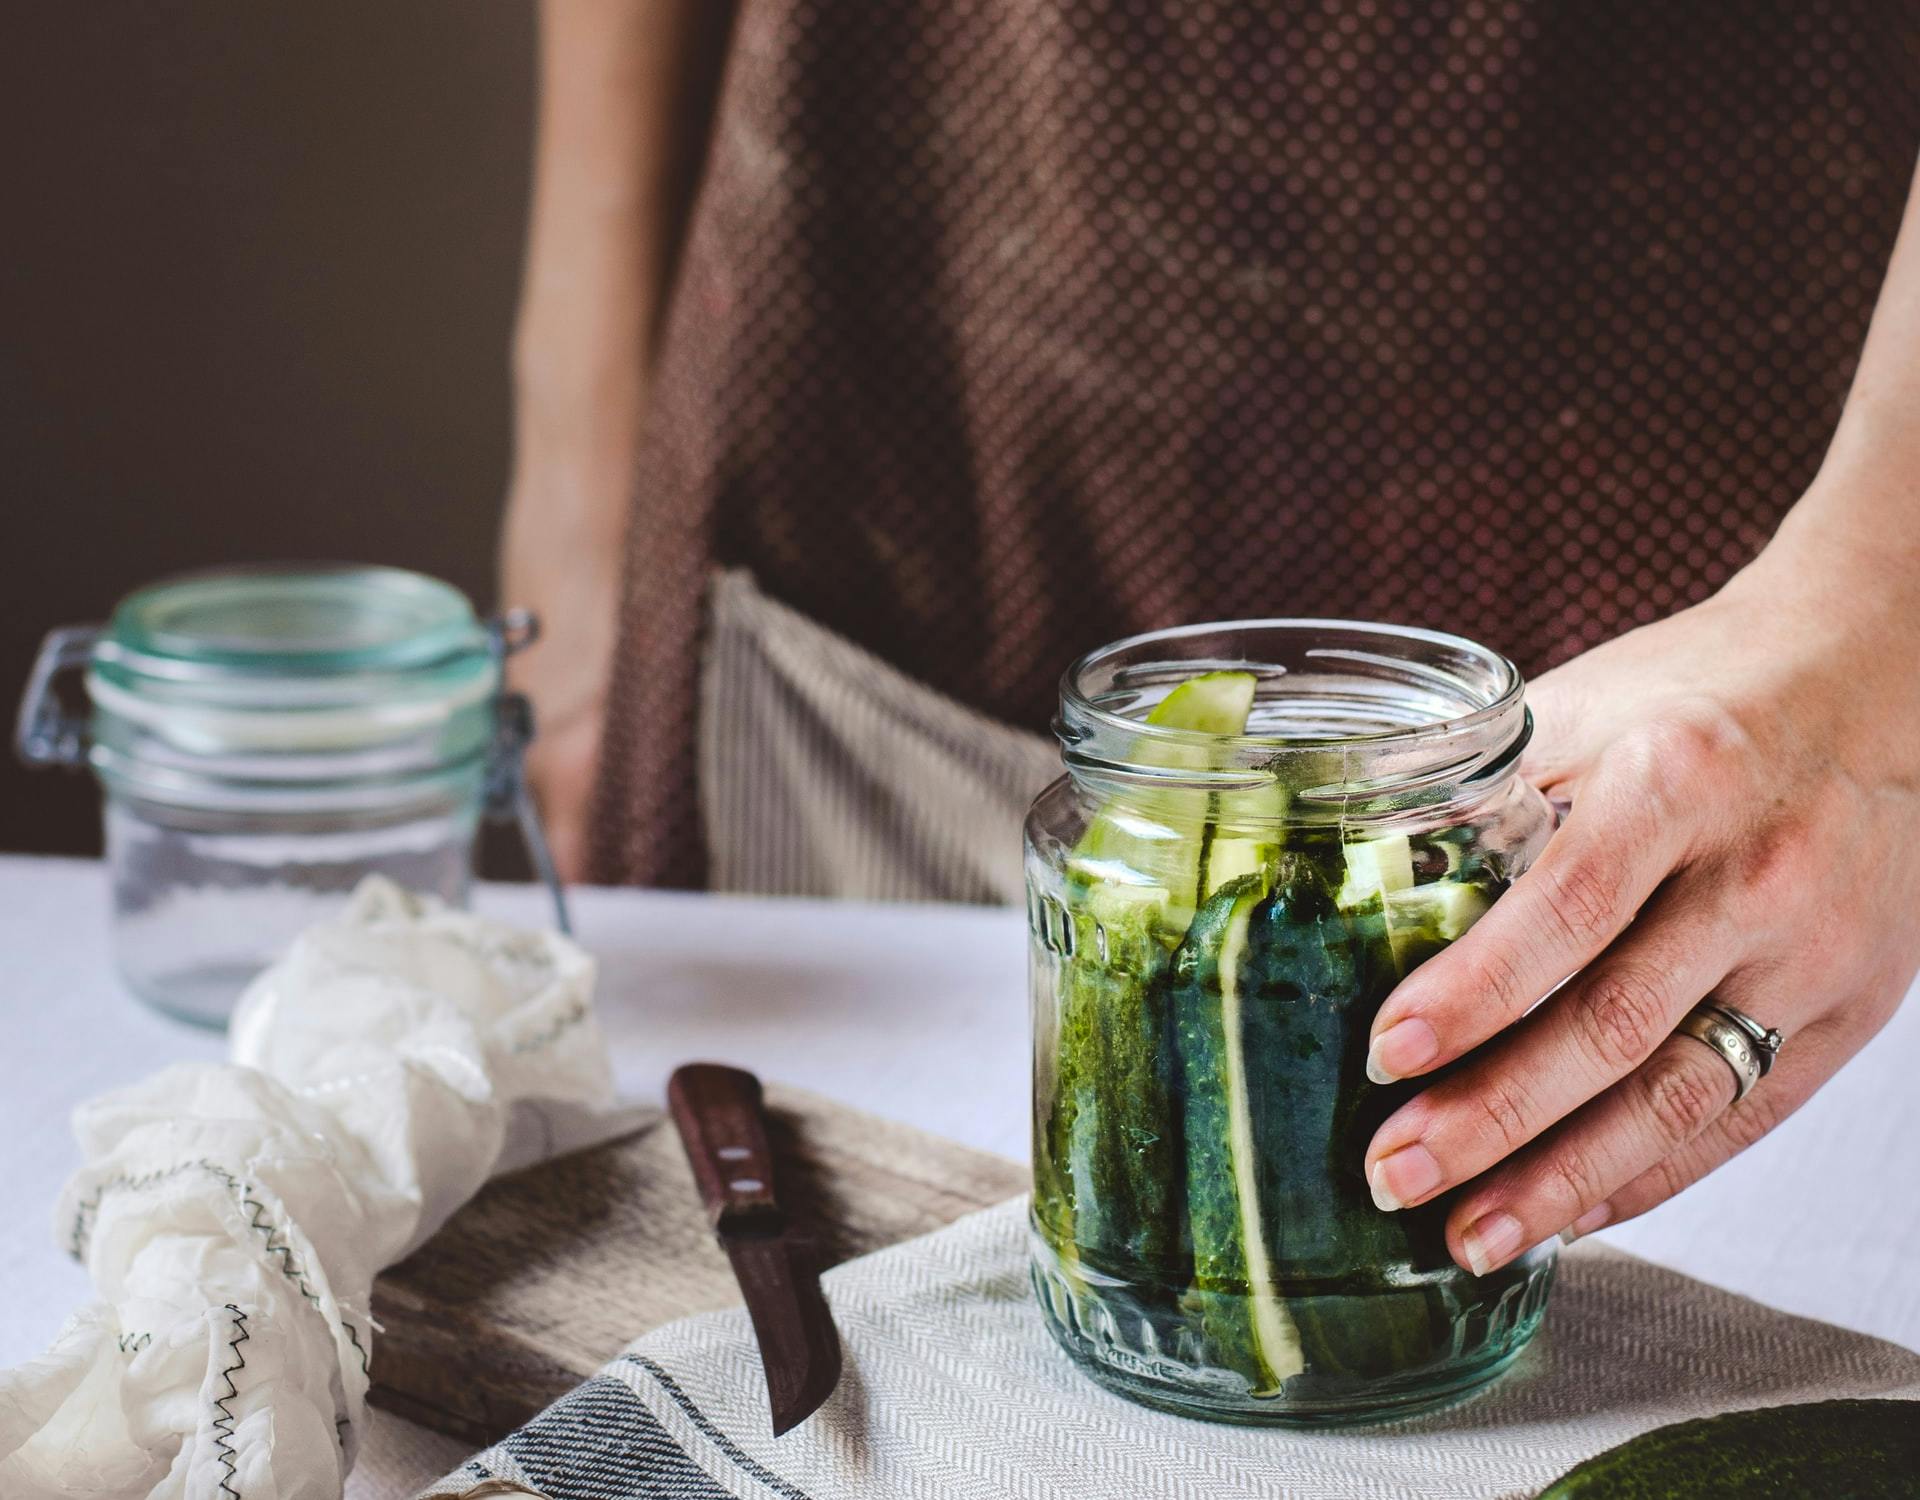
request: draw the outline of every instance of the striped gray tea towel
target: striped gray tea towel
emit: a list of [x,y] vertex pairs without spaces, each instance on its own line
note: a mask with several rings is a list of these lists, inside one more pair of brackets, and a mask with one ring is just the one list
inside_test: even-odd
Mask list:
[[1650,1427],[1719,1411],[1846,1396],[1920,1397],[1920,1356],[1889,1343],[1776,1311],[1602,1246],[1583,1243],[1566,1254],[1543,1332],[1501,1383],[1459,1407],[1387,1426],[1303,1432],[1212,1425],[1146,1410],[1106,1393],[1082,1376],[1044,1331],[1027,1285],[1025,1201],[1018,1199],[829,1272],[824,1281],[847,1356],[840,1387],[816,1415],[778,1441],[770,1438],[765,1388],[752,1332],[743,1310],[694,1317],[651,1333],[538,1418],[425,1492],[431,1496],[535,1494],[554,1500],[999,1500],[1164,1500],[1254,1496],[1299,1499],[1530,1496],[1578,1461]]

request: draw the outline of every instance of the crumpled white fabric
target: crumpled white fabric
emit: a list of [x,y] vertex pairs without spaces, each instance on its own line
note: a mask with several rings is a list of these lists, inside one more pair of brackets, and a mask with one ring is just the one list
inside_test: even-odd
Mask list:
[[56,1235],[88,1267],[100,1300],[73,1317],[43,1357],[0,1376],[0,1495],[10,1500],[73,1495],[159,1500],[338,1500],[366,1417],[367,1363],[375,1332],[367,1309],[374,1273],[417,1247],[504,1162],[583,1141],[614,1102],[610,1062],[592,1010],[593,960],[560,935],[513,930],[368,879],[338,919],[310,930],[246,991],[232,1024],[230,1064],[177,1066],[79,1108],[75,1123],[86,1164],[68,1184],[56,1215]]

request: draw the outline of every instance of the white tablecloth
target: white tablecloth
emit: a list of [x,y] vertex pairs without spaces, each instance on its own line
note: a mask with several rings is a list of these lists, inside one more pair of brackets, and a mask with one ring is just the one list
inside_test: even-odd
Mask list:
[[[624,1089],[657,1099],[670,1068],[695,1056],[733,1062],[988,1150],[1022,1156],[1027,1137],[1025,952],[1020,913],[970,908],[836,904],[588,889],[574,894],[579,937],[602,961],[600,999]],[[1769,1139],[1675,1202],[1605,1237],[1634,1253],[1795,1312],[1920,1346],[1920,1001],[1914,1001],[1830,1086]],[[0,952],[5,959],[0,1046],[0,1160],[9,1212],[0,1216],[0,1365],[37,1354],[88,1290],[83,1273],[55,1246],[49,1220],[57,1189],[76,1161],[66,1118],[75,1102],[176,1060],[220,1058],[224,1039],[163,1019],[125,996],[110,967],[104,873],[94,863],[0,857]],[[532,924],[544,920],[543,896],[529,887],[484,887],[481,909]],[[390,1424],[375,1442],[413,1442],[403,1424]]]

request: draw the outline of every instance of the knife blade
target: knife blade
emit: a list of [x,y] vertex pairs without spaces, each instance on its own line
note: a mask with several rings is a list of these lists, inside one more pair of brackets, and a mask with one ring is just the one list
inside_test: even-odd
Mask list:
[[819,1285],[816,1260],[793,1228],[777,1194],[759,1079],[748,1071],[712,1063],[690,1063],[677,1069],[668,1082],[668,1102],[716,1238],[729,1257],[749,1313],[767,1380],[773,1436],[781,1436],[816,1410],[834,1389],[841,1371],[841,1344]]

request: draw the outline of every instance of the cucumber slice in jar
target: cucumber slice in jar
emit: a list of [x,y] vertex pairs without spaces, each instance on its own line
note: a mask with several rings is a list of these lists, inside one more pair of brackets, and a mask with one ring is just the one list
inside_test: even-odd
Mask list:
[[1068,910],[1073,939],[1060,967],[1057,992],[1058,1034],[1044,1119],[1039,1125],[1034,1209],[1064,1258],[1077,1263],[1083,1251],[1107,1261],[1172,1230],[1175,1215],[1159,1210],[1178,1193],[1178,1165],[1153,1148],[1158,1137],[1171,1137],[1166,1083],[1164,973],[1170,959],[1161,938],[1168,897],[1162,888],[1100,883],[1083,888]]
[[1446,879],[1387,894],[1386,903],[1396,927],[1436,946],[1444,946],[1463,936],[1491,905],[1491,895],[1480,883]]
[[1343,845],[1344,875],[1336,899],[1341,908],[1362,921],[1363,926],[1384,938],[1386,962],[1396,976],[1405,973],[1407,944],[1390,898],[1414,887],[1414,871],[1410,839],[1400,834],[1373,839],[1352,841]]
[[1270,870],[1280,849],[1275,840],[1230,834],[1215,827],[1209,841],[1203,876],[1203,897],[1209,898],[1226,885],[1249,876],[1259,876]]
[[1260,1152],[1254,1133],[1253,1079],[1246,1050],[1242,984],[1253,915],[1268,893],[1263,877],[1248,874],[1222,887],[1199,912],[1175,961],[1173,1011],[1186,1095],[1184,1127],[1188,1208],[1195,1270],[1189,1302],[1210,1358],[1244,1378],[1255,1395],[1272,1395],[1304,1367],[1298,1332],[1277,1287],[1262,1198]]
[[1386,894],[1384,901],[1384,919],[1398,969],[1404,975],[1465,934],[1490,907],[1494,893],[1484,881],[1445,879]]
[[1406,836],[1383,837],[1344,845],[1345,873],[1337,899],[1342,909],[1366,924],[1377,918],[1395,971],[1401,976],[1464,934],[1491,905],[1492,895],[1484,880],[1461,877],[1465,866],[1457,852],[1446,876],[1416,885],[1411,845]]
[[1404,836],[1389,836],[1376,839],[1350,842],[1343,846],[1345,865],[1344,877],[1337,899],[1342,907],[1351,907],[1363,904],[1374,895],[1406,890],[1414,886],[1414,869],[1410,839]]
[[1146,723],[1215,735],[1232,736],[1244,733],[1257,689],[1257,677],[1251,672],[1223,670],[1199,674],[1184,680],[1147,714]]
[[[1366,1031],[1395,974],[1378,968],[1379,939],[1335,900],[1341,853],[1331,843],[1322,850],[1283,852],[1268,872],[1226,885],[1199,912],[1172,968],[1173,1014],[1186,1088],[1185,1157],[1194,1282],[1184,1305],[1208,1360],[1244,1378],[1253,1396],[1275,1396],[1289,1379],[1371,1378],[1424,1363],[1447,1335],[1423,1289],[1378,1282],[1385,1268],[1444,1254],[1444,1246],[1428,1245],[1427,1218],[1383,1214],[1372,1204],[1360,1172],[1361,1154],[1388,1101],[1363,1078]],[[1376,892],[1364,910],[1377,915],[1384,899]]]
[[[1142,885],[1167,891],[1164,934],[1170,946],[1177,943],[1211,888],[1207,876],[1211,821],[1218,808],[1213,794],[1190,788],[1142,788],[1108,804],[1095,816],[1068,861],[1069,871],[1093,882]],[[1244,732],[1258,682],[1249,672],[1219,671],[1197,675],[1180,683],[1147,715],[1146,724],[1214,735],[1237,735]],[[1206,755],[1200,746],[1158,743],[1143,735],[1134,755],[1140,763],[1176,769],[1201,767]]]
[[1208,897],[1235,879],[1255,873],[1270,878],[1285,841],[1283,822],[1289,803],[1289,793],[1277,776],[1267,772],[1264,779],[1248,786],[1223,789],[1214,794],[1209,811],[1209,825],[1202,882],[1203,897]]
[[[1192,1271],[1186,1251],[1184,1172],[1165,972],[1207,884],[1211,798],[1204,790],[1174,787],[1131,790],[1099,809],[1068,861],[1068,916],[1073,938],[1056,971],[1059,1037],[1048,1099],[1037,1125],[1035,1212],[1064,1261],[1078,1274],[1083,1262],[1105,1273],[1185,1285]],[[1147,723],[1210,734],[1236,734],[1245,728],[1257,682],[1252,673],[1215,671],[1183,681],[1148,715]],[[1200,746],[1149,744],[1145,735],[1135,759],[1172,768],[1205,763]]]
[[1368,1029],[1392,976],[1379,972],[1366,927],[1338,906],[1331,877],[1338,865],[1294,851],[1281,858],[1272,895],[1254,912],[1243,988],[1246,1048],[1256,1087],[1252,1094],[1263,1214],[1310,1378],[1380,1376],[1425,1363],[1446,1335],[1423,1289],[1384,1285],[1390,1267],[1418,1261],[1445,1246],[1422,1245],[1432,1215],[1384,1214],[1374,1206],[1360,1170],[1366,1143],[1387,1113],[1389,1101],[1363,1078]]
[[1081,1244],[1115,1267],[1143,1268],[1152,1278],[1186,1275],[1182,1251],[1185,1223],[1181,1194],[1183,1177],[1165,978],[1171,959],[1159,936],[1166,922],[1164,892],[1143,897],[1137,888],[1111,887],[1090,893],[1083,945],[1073,981],[1098,1015],[1100,1052],[1094,1091],[1104,1131],[1101,1157],[1080,1167],[1092,1218],[1082,1225]]

